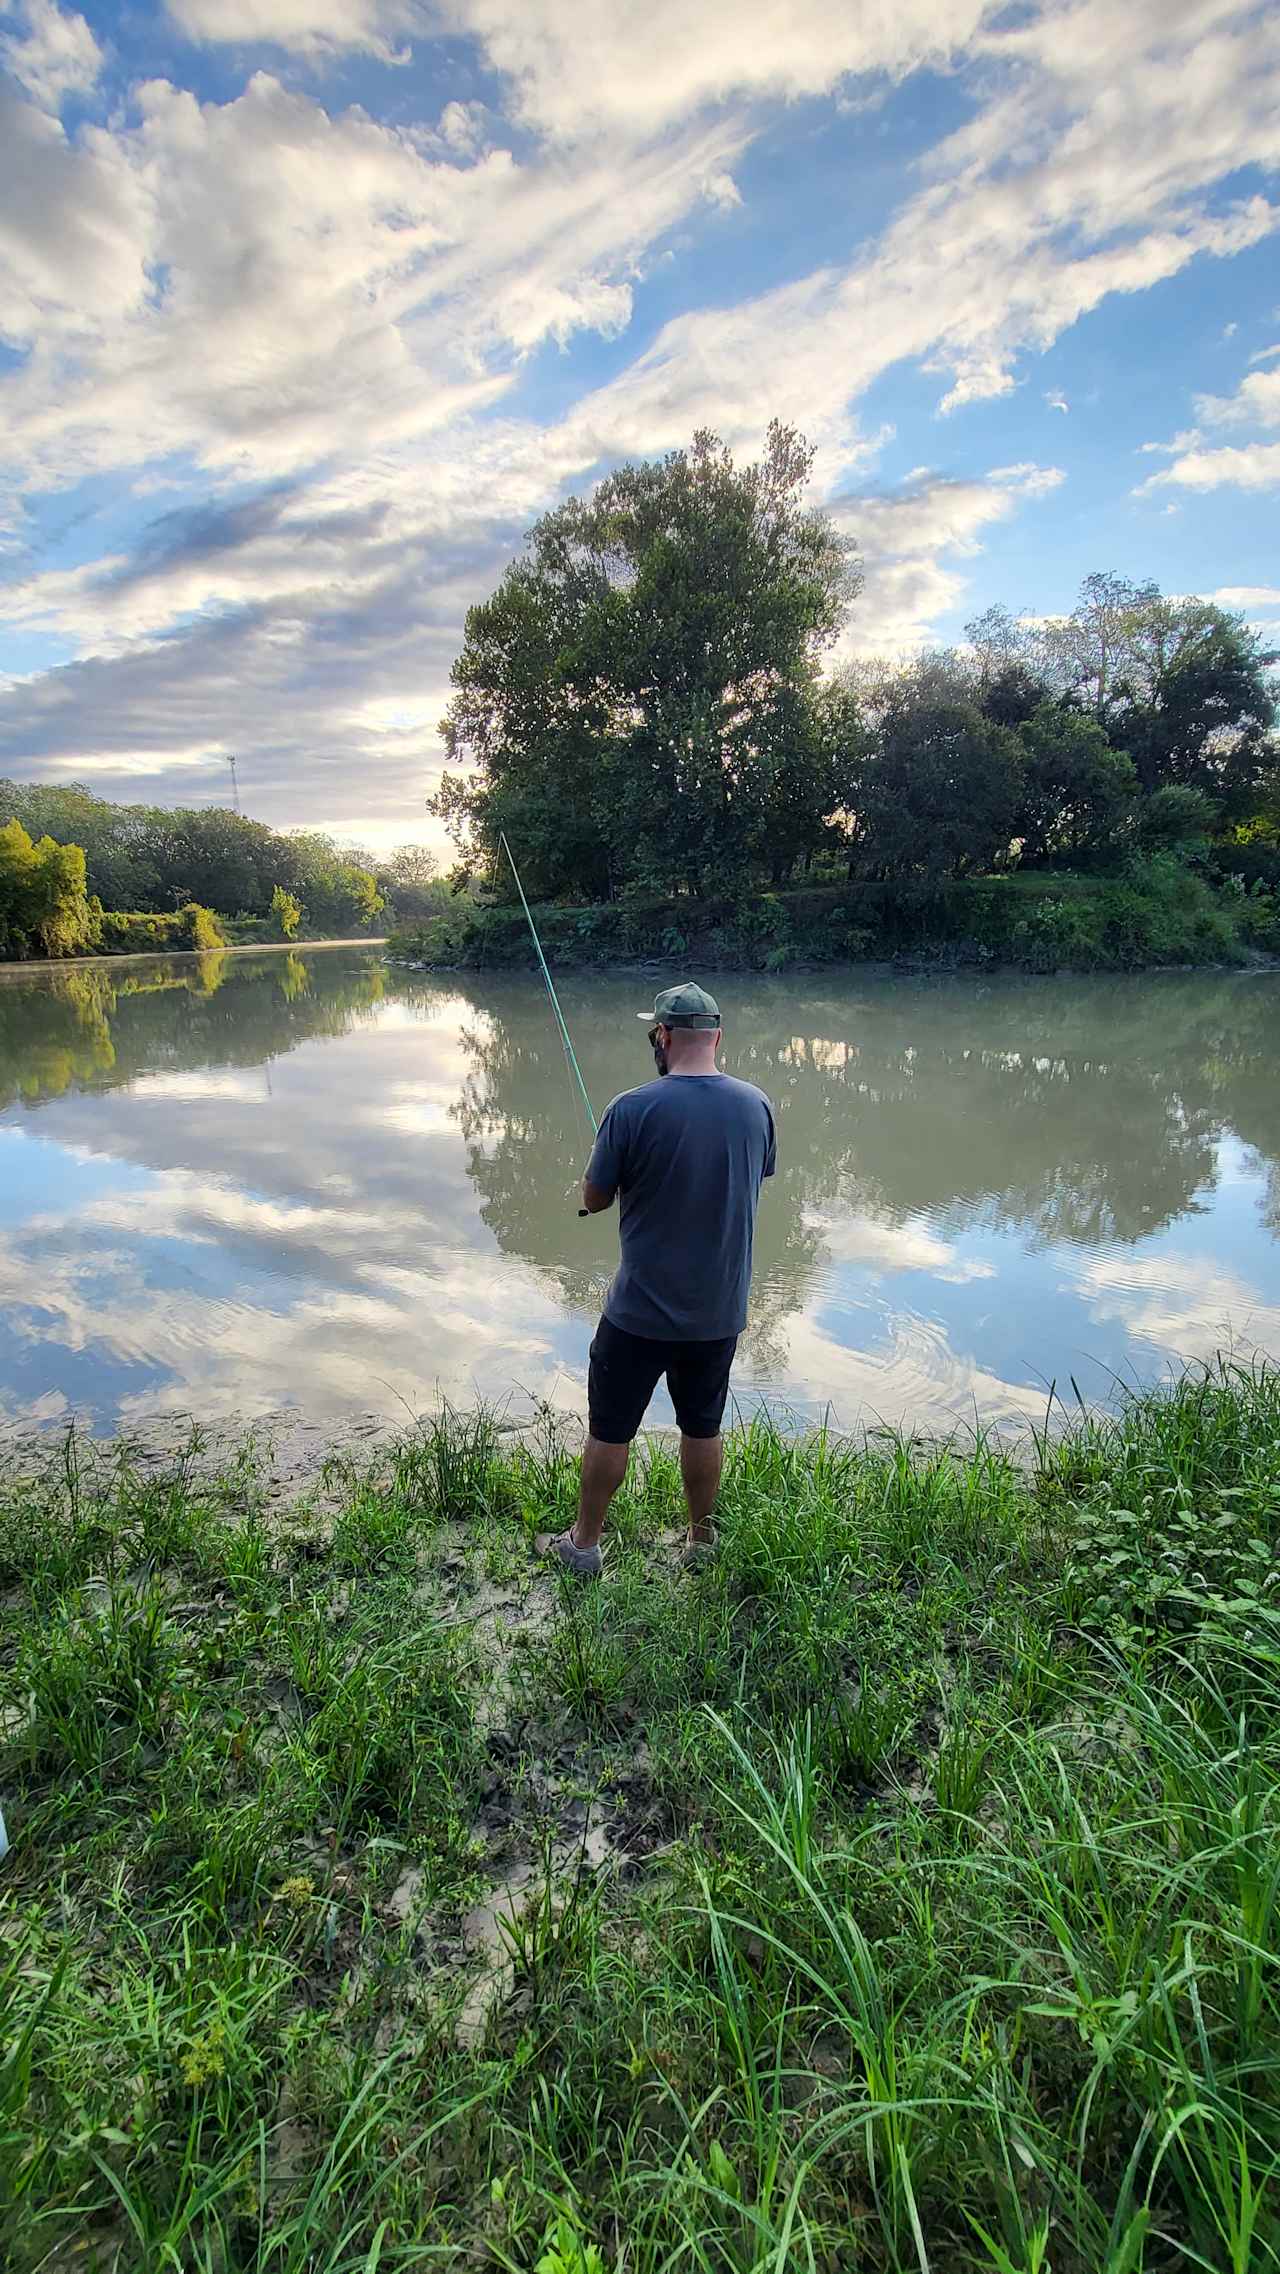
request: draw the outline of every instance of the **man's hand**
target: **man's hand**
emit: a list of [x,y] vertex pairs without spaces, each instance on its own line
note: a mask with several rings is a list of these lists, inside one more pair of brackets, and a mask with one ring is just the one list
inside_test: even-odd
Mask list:
[[605,1211],[612,1206],[615,1195],[612,1191],[606,1192],[591,1184],[589,1180],[583,1178],[582,1195],[585,1214],[592,1215]]

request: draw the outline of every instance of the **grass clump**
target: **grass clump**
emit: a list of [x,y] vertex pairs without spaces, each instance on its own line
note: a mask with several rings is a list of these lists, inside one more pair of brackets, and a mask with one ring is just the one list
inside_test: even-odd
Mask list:
[[729,1440],[718,1563],[681,1578],[671,1564],[679,1475],[657,1445],[632,1464],[603,1586],[581,1590],[533,1563],[530,1540],[571,1508],[575,1462],[556,1436],[504,1442],[486,1416],[445,1415],[371,1464],[334,1463],[309,1503],[267,1507],[249,1461],[220,1475],[194,1446],[162,1472],[80,1446],[0,1487],[0,1782],[15,1844],[0,1876],[0,2249],[15,2274],[56,2266],[344,2274],[375,2267],[474,2264],[549,2274],[765,2274],[768,2269],[1241,2274],[1280,2266],[1280,1378],[1221,1366],[1046,1434],[1027,1461],[998,1446],[791,1437],[757,1421]]

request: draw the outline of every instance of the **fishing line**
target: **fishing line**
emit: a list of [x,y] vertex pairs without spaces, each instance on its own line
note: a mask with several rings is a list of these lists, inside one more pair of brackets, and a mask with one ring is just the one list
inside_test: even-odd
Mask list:
[[529,926],[545,983],[564,1047],[567,1062],[574,1076],[594,1134],[598,1133],[598,1126],[558,997],[514,858],[505,832],[500,832],[500,841],[506,853]]

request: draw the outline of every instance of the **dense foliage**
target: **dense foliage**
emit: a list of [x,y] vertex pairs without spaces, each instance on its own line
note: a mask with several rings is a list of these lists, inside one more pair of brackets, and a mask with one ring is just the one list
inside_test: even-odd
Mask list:
[[537,1566],[531,1544],[573,1511],[577,1463],[552,1429],[528,1443],[447,1411],[373,1459],[333,1459],[313,1494],[277,1499],[250,1443],[211,1463],[198,1431],[161,1466],[79,1441],[8,1457],[0,1483],[0,1776],[14,1844],[0,1876],[0,2225],[12,2274],[72,2265],[313,2274],[433,2265],[583,2274],[996,2274],[1274,2274],[1279,2265],[1280,1378],[1223,1367],[1047,1433],[1023,1460],[995,1445],[786,1437],[761,1419],[729,1438],[718,1561],[680,1578],[669,1541],[682,1505],[674,1455],[650,1443],[617,1501],[605,1583],[585,1591]]
[[[40,838],[37,866],[44,882],[37,890],[30,861],[5,829],[0,857],[0,955],[76,953],[89,943],[93,900],[109,911],[169,919],[176,908],[199,904],[263,937],[292,938],[304,924],[310,934],[356,935],[370,932],[390,914],[400,924],[423,920],[447,898],[428,847],[404,845],[386,861],[317,832],[281,832],[225,808],[179,809],[113,804],[81,786],[0,782],[0,825],[19,824],[27,838]],[[55,923],[43,910],[42,891],[66,910]],[[79,851],[64,875],[56,857]],[[76,891],[86,906],[77,914]],[[15,882],[21,865],[26,882]]]
[[105,911],[97,896],[86,893],[86,858],[80,845],[58,843],[49,835],[35,843],[18,819],[0,826],[0,957],[22,959],[32,956],[54,958],[90,953],[125,953],[172,949],[213,950],[226,944],[213,911],[194,901],[163,914]]
[[76,953],[92,943],[96,917],[86,893],[85,858],[78,846],[58,844],[48,835],[35,842],[18,819],[0,825],[0,956],[19,958],[32,954],[54,956]]
[[[1247,890],[1237,878],[1216,885],[1167,851],[1130,862],[1115,876],[1039,871],[960,879],[900,879],[662,899],[633,895],[585,908],[556,903],[539,909],[537,922],[544,949],[554,963],[604,966],[637,960],[671,966],[762,970],[893,957],[943,964],[1012,965],[1036,972],[1240,963],[1254,956],[1280,956],[1280,893],[1262,881]],[[523,911],[460,897],[428,922],[392,933],[391,953],[418,967],[528,968],[534,955]]]
[[1275,857],[1268,882],[1280,883],[1280,768],[1269,657],[1244,622],[1208,601],[1164,598],[1154,585],[1092,575],[1069,615],[1046,622],[995,609],[969,626],[966,649],[929,654],[905,666],[846,665],[823,678],[819,659],[842,629],[860,581],[846,539],[802,502],[811,455],[794,432],[774,425],[763,461],[741,469],[708,433],[658,464],[626,467],[543,518],[492,598],[469,613],[444,735],[452,762],[433,805],[460,845],[463,878],[509,898],[501,840],[508,833],[534,895],[585,904],[674,892],[700,898],[818,877],[838,864],[852,878],[932,883],[1008,866],[1112,869],[1168,850],[1234,872],[1236,847]]

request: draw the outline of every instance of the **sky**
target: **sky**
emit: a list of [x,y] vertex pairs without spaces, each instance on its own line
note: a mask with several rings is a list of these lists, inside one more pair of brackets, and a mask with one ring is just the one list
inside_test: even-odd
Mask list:
[[627,458],[662,454],[707,425],[749,457],[775,414],[800,427],[816,448],[813,493],[859,546],[867,576],[839,653],[897,655],[962,638],[964,622],[996,599],[1034,616],[1068,608],[1083,575],[1102,567],[1219,599],[1280,640],[1280,9],[1214,0],[1013,0],[318,0],[129,0],[75,11],[48,0],[0,1],[0,773],[164,804],[228,802],[234,752],[244,809],[277,826],[321,827],[374,848],[444,839],[424,808],[443,763],[439,729],[467,607],[490,593],[539,513]]

